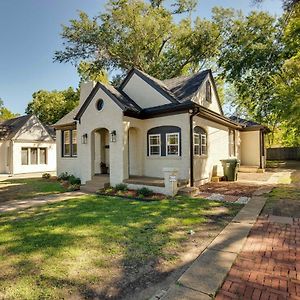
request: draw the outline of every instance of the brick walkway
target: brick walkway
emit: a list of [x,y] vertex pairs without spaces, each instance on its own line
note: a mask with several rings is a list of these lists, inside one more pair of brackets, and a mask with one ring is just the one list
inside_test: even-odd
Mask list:
[[271,222],[268,217],[260,217],[255,224],[252,229],[243,248],[232,267],[216,297],[215,300],[228,299],[258,299],[262,300],[289,299],[300,299],[300,219],[290,219],[291,224],[287,224]]

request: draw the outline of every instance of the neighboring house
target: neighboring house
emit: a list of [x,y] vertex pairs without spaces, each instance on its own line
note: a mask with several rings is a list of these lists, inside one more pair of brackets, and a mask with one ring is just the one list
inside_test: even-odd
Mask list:
[[207,182],[215,175],[223,176],[223,170],[220,160],[235,156],[244,164],[264,168],[265,163],[263,139],[266,128],[262,126],[253,127],[232,120],[224,116],[218,96],[214,79],[210,70],[203,71],[194,75],[181,77],[163,81],[154,78],[134,68],[129,73],[119,88],[99,83],[88,82],[81,85],[80,105],[56,123],[58,173],[67,172],[80,177],[83,183],[91,180],[94,175],[105,172],[104,166],[108,167],[110,185],[114,185],[125,181],[129,178],[148,177],[163,178],[163,168],[168,167],[177,168],[179,179],[186,182],[192,186]]
[[13,175],[22,173],[43,172],[56,171],[56,150],[55,133],[53,129],[42,124],[36,116],[32,115],[26,115],[3,121],[5,122],[0,123],[0,173],[4,173]]

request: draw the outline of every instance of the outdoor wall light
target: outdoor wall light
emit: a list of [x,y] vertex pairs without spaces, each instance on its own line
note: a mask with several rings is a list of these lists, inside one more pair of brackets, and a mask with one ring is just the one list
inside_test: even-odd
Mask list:
[[88,134],[84,134],[83,136],[82,134],[81,140],[82,145],[83,144],[87,144],[88,138]]
[[111,131],[110,135],[111,133],[111,142],[116,142],[116,130],[112,130],[114,131]]

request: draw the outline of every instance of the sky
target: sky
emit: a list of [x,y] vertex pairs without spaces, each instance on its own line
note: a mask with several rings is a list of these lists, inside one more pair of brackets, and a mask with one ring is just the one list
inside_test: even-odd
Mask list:
[[[79,78],[76,69],[73,65],[63,63],[53,62],[54,51],[62,48],[62,40],[60,36],[62,24],[67,25],[69,20],[77,17],[79,10],[85,11],[89,16],[93,16],[104,10],[105,1],[97,0],[0,0],[0,98],[4,101],[4,105],[13,112],[23,114],[28,103],[32,98],[32,94],[40,89],[49,90],[61,90],[71,86],[75,88],[78,87]],[[280,0],[265,0],[260,7],[254,6],[250,0],[199,0],[197,10],[193,15],[202,17],[209,18],[211,14],[211,8],[215,6],[231,7],[242,10],[245,13],[255,9],[265,10],[278,15],[282,12]]]

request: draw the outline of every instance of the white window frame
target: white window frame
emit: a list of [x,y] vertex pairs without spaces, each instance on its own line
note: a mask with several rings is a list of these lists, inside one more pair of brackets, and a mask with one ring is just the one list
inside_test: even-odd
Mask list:
[[[176,133],[166,133],[166,156],[180,156],[180,137],[178,132],[174,132]],[[178,143],[176,144],[169,144],[168,141],[168,137],[173,135],[176,135],[178,140]],[[168,151],[168,146],[177,146],[178,148],[177,154],[169,154]]]
[[[201,156],[207,155],[207,135],[205,134],[200,134],[200,148]],[[205,153],[203,153],[203,147],[205,147]],[[205,143],[202,143],[203,140],[202,139],[206,140],[205,141]]]
[[[193,141],[194,143],[193,142],[194,147],[194,155],[199,156],[201,155],[201,138],[199,133],[194,133],[194,137],[193,135],[194,139]],[[199,143],[195,143],[195,136],[198,136],[199,140]],[[195,146],[199,146],[198,147],[199,150],[197,154],[195,151]]]
[[[161,156],[161,134],[149,134],[148,137],[149,152],[149,156]],[[159,147],[159,154],[151,154],[151,147]],[[158,137],[159,139],[159,144],[151,144],[151,137]]]

